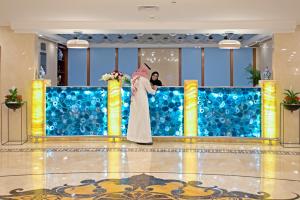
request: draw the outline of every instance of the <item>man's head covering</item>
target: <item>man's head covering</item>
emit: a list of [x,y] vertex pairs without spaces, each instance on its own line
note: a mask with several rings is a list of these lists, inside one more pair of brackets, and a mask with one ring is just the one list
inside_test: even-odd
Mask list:
[[132,95],[136,95],[135,94],[137,91],[137,87],[135,85],[137,79],[142,76],[143,77],[147,78],[148,80],[149,72],[152,69],[145,63],[144,63],[132,74],[131,83],[131,87]]

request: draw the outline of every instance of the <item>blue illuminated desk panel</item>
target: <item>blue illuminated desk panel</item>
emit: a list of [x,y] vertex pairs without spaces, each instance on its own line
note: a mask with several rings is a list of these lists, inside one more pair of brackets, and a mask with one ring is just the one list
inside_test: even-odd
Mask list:
[[[204,136],[213,137],[218,136],[259,138],[261,131],[261,88],[231,88],[222,87],[218,88],[198,88],[198,136]],[[46,136],[103,136],[107,135],[107,87],[47,87],[46,92]],[[155,95],[149,95],[149,104],[152,136],[183,136],[184,91],[183,87],[160,87]],[[130,87],[122,87],[122,135],[126,137],[130,107]]]

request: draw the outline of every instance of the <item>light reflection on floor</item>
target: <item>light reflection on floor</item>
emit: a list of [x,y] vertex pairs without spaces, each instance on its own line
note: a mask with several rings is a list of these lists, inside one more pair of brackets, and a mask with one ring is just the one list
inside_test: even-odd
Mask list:
[[[91,180],[100,181],[105,179],[122,179],[123,186],[112,186],[111,180],[103,183],[97,194],[91,194],[89,189],[84,190],[85,194],[102,196],[109,199],[110,192],[103,193],[104,189],[109,192],[112,188],[119,191],[119,195],[124,195],[119,188],[133,188],[132,183],[143,180],[148,184],[145,191],[141,189],[130,190],[132,198],[142,194],[150,200],[155,195],[169,194],[172,198],[185,199],[183,194],[190,195],[200,194],[203,187],[207,189],[215,186],[219,189],[210,191],[214,198],[230,198],[229,191],[239,191],[241,195],[253,195],[252,199],[262,198],[256,193],[262,191],[270,194],[271,198],[288,199],[295,197],[295,193],[300,193],[300,155],[298,149],[283,149],[277,146],[218,144],[157,143],[152,146],[141,146],[129,143],[121,144],[87,142],[83,143],[64,143],[28,144],[24,146],[0,147],[0,195],[7,195],[13,189],[22,188],[26,191],[40,189],[52,189],[65,184],[77,186],[72,191],[79,190],[82,180]],[[171,179],[173,184],[161,189],[157,184]],[[201,181],[201,185],[190,185],[188,181]],[[180,180],[184,182],[185,187],[180,186],[173,188],[174,184],[179,184]],[[154,187],[156,192],[149,194],[149,189]],[[95,182],[89,182],[89,187],[94,188]],[[222,191],[222,195],[218,194],[215,191]],[[152,186],[148,180],[153,180]],[[128,185],[128,180],[132,180]],[[170,192],[171,187],[174,191]]]

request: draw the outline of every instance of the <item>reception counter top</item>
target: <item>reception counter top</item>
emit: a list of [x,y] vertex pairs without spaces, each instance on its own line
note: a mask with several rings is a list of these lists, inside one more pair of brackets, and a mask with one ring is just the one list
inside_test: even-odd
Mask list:
[[[245,87],[241,88],[235,87],[199,87],[197,90],[197,104],[195,109],[197,109],[197,131],[194,136],[218,136],[257,138],[262,137],[261,125],[262,127],[262,89],[258,87]],[[46,94],[46,126],[45,128],[46,136],[88,136],[92,135],[103,136],[108,135],[108,91],[107,87],[47,87],[45,92]],[[184,87],[160,87],[157,91],[156,95],[149,95],[149,102],[152,136],[184,136],[184,126],[188,126],[188,122],[184,122],[184,111],[185,106],[190,106],[184,100],[186,94]],[[122,87],[121,92],[121,135],[126,136],[130,106],[130,87]]]

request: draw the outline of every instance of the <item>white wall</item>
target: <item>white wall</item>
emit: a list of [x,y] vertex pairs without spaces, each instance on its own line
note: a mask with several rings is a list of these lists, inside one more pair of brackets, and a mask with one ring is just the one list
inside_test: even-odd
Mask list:
[[[279,110],[279,103],[283,101],[284,95],[284,89],[291,89],[296,92],[300,92],[300,26],[298,26],[296,31],[292,33],[279,33],[274,35],[274,41],[273,64],[274,78],[277,82],[278,87],[277,100]],[[285,133],[288,137],[286,138],[288,142],[299,142],[299,110],[295,112],[285,111]],[[279,114],[278,119],[279,121]]]
[[257,69],[259,69],[263,72],[267,66],[272,72],[272,64],[273,46],[273,40],[270,40],[262,44],[261,45],[261,46],[257,48]]
[[[38,61],[37,56],[37,44],[36,46],[38,40],[36,34],[28,34],[14,33],[10,28],[6,27],[0,27],[1,64],[1,74],[0,78],[1,88],[1,102],[4,102],[4,96],[8,94],[8,90],[13,86],[17,87],[20,95],[22,95],[23,99],[28,102],[28,131],[30,134],[31,108],[31,82],[34,78],[35,69],[36,69]],[[18,128],[18,124],[20,121],[17,111],[16,112],[12,112],[13,128]],[[18,130],[12,129],[12,133],[18,133]],[[16,136],[18,135],[14,135],[13,140]],[[3,113],[6,114],[7,110]]]

